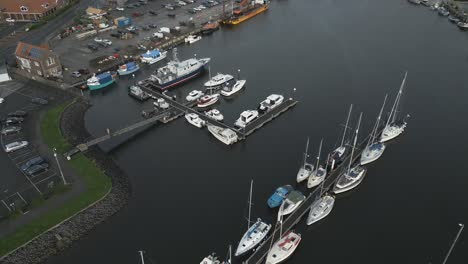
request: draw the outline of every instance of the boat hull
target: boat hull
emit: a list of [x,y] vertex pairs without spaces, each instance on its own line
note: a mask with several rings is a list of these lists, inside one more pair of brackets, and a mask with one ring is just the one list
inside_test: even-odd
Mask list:
[[392,125],[388,127],[385,127],[383,131],[381,136],[380,141],[382,143],[389,141],[397,137],[403,133],[406,126],[406,123],[401,124],[400,126]]
[[229,91],[221,90],[220,92],[222,96],[228,97],[233,95],[240,91],[244,86],[246,82],[245,80],[239,80],[239,82],[238,80],[231,91]]
[[113,79],[105,83],[98,85],[88,85],[88,88],[91,90],[96,90],[104,88],[110,85],[116,81]]
[[383,154],[386,148],[385,144],[381,143],[376,143],[381,145],[380,149],[376,150],[372,150],[367,147],[364,150],[361,155],[360,163],[361,165],[365,165],[373,162],[380,158]]
[[207,127],[209,132],[216,138],[220,141],[227,145],[230,145],[236,143],[238,140],[237,136],[233,138],[228,139],[224,137],[222,137],[219,133],[221,132],[222,128],[212,125],[208,124]]
[[188,74],[175,79],[166,83],[162,84],[157,84],[156,86],[161,90],[166,90],[173,87],[180,85],[196,77],[201,74],[204,70],[204,66],[203,66],[198,69]]
[[121,69],[117,70],[117,71],[120,76],[128,75],[134,73],[140,69],[138,65],[134,68],[135,69],[128,71],[126,70],[124,71],[119,70]]
[[332,210],[334,205],[335,199],[333,196],[329,195],[325,195],[316,201],[312,204],[310,210],[307,220],[306,224],[308,225],[312,225],[312,224],[317,222],[329,215]]
[[[260,221],[259,219],[254,225],[249,228],[243,236],[239,243],[239,245],[234,255],[237,257],[242,255],[255,248],[262,241],[263,241],[269,232],[272,226]],[[254,231],[257,230],[256,234]]]
[[276,242],[268,253],[266,261],[266,264],[276,264],[281,263],[287,260],[294,252],[299,244],[301,240],[301,235],[293,232],[287,232],[281,239]]
[[265,4],[253,10],[247,14],[226,20],[222,22],[223,24],[228,25],[236,25],[241,23],[255,16],[268,10],[269,9],[269,5],[267,4]]
[[339,184],[341,179],[341,177],[345,177],[345,174],[342,174],[340,178],[339,180],[338,178],[337,184],[334,186],[333,191],[336,194],[342,193],[350,190],[353,189],[359,185],[363,180],[367,171],[366,168],[362,167],[362,169],[363,169],[358,177],[353,181],[345,185],[342,185],[342,186]]
[[322,168],[319,168],[323,170],[323,175],[317,175],[317,170],[314,171],[309,177],[307,183],[307,188],[312,188],[320,184],[324,179],[326,175],[326,170]]
[[[303,182],[305,180],[309,178],[313,171],[313,167],[315,167],[311,164],[306,163],[305,165],[300,168],[297,174],[297,175],[296,179],[297,183]],[[309,170],[304,167],[308,166],[311,169]]]

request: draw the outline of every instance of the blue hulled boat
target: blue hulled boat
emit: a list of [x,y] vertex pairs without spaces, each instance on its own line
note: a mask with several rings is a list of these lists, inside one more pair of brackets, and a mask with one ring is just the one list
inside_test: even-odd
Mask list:
[[140,69],[138,64],[135,62],[128,62],[128,63],[121,65],[117,71],[119,75],[126,75],[131,74],[139,70]]
[[270,208],[274,208],[280,206],[285,198],[293,189],[294,188],[290,185],[284,185],[286,186],[282,186],[276,189],[275,193],[269,198],[267,203]]

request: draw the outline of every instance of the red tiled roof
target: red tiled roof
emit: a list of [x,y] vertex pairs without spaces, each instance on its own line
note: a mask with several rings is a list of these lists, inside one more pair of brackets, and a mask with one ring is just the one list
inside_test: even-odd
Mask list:
[[50,53],[51,53],[49,50],[42,47],[32,45],[27,43],[21,42],[19,42],[17,46],[15,51],[15,55],[20,57],[33,59],[34,60],[41,60],[46,58],[49,57]]
[[[0,11],[8,13],[41,13],[41,14],[57,6],[58,5],[62,4],[63,0],[0,0]],[[29,11],[21,11],[22,6],[26,7]]]

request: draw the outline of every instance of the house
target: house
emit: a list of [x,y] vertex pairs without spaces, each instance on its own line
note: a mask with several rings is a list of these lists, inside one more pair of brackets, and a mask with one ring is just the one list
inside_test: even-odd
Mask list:
[[0,0],[0,15],[2,15],[4,19],[11,18],[17,21],[36,21],[43,17],[51,14],[55,12],[62,7],[67,4],[69,0]]
[[59,59],[58,55],[47,49],[43,47],[31,45],[23,42],[19,42],[16,48],[15,52],[18,68],[31,74],[47,78],[52,77],[62,77],[62,66]]

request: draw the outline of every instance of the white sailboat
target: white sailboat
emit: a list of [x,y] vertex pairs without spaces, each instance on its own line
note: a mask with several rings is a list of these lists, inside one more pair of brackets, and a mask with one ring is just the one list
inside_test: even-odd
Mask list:
[[323,180],[320,186],[319,198],[312,203],[306,223],[310,225],[324,218],[329,215],[329,214],[333,208],[335,200],[334,196],[330,194],[323,194],[323,186],[325,182]]
[[263,222],[259,218],[252,226],[250,221],[251,213],[252,197],[253,183],[253,179],[251,182],[249,200],[248,224],[247,230],[244,234],[240,241],[234,256],[239,256],[255,248],[267,235],[271,228],[271,224],[267,224]]
[[346,151],[347,153],[347,148],[345,140],[346,136],[346,133],[353,106],[351,103],[349,110],[346,122],[344,129],[343,135],[340,146],[333,151],[329,154],[327,163],[331,166],[331,170],[332,170],[343,161]]
[[362,181],[364,177],[366,172],[366,168],[359,165],[352,167],[354,153],[357,141],[359,129],[362,117],[362,112],[359,117],[358,123],[356,128],[354,140],[348,167],[344,173],[340,175],[337,182],[334,187],[333,192],[337,194],[337,193],[341,193],[352,189],[359,185]]
[[315,169],[310,175],[308,179],[307,186],[307,188],[312,188],[318,185],[322,182],[323,182],[327,173],[326,168],[323,168],[325,167],[319,165],[321,152],[323,140],[323,138],[320,143],[319,150],[317,157],[317,162],[315,168]]
[[395,138],[401,134],[404,130],[405,129],[407,124],[406,120],[397,120],[398,109],[403,90],[405,85],[407,75],[407,71],[402,82],[396,98],[387,121],[386,125],[383,130],[380,138],[380,142],[385,142]]
[[377,133],[378,133],[379,128],[382,114],[386,102],[387,96],[387,94],[384,99],[384,101],[380,111],[373,129],[370,136],[367,144],[364,150],[362,151],[360,160],[360,164],[363,165],[368,164],[376,160],[381,157],[386,147],[384,143],[380,142],[379,142]]
[[304,158],[303,163],[299,170],[297,174],[297,182],[299,183],[303,181],[308,178],[311,174],[314,168],[315,167],[311,164],[307,162],[308,153],[309,139],[308,137],[307,139],[306,148],[304,154]]

